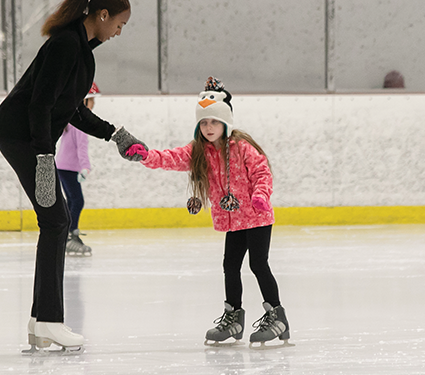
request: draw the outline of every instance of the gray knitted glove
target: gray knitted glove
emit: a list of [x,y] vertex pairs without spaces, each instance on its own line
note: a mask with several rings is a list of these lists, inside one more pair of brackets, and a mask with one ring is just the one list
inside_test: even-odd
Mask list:
[[54,156],[50,154],[45,155],[41,154],[36,156],[37,158],[37,162],[35,180],[35,196],[37,203],[41,206],[46,208],[50,207],[54,205],[56,201],[56,173],[55,169]]
[[111,139],[116,142],[120,155],[125,159],[131,161],[142,161],[143,159],[142,155],[137,154],[137,153],[132,156],[126,155],[126,151],[134,144],[141,144],[146,150],[150,150],[145,144],[133,136],[122,126],[112,137]]

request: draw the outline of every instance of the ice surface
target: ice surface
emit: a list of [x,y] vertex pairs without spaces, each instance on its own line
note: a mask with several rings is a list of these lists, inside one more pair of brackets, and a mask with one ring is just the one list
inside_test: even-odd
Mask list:
[[209,228],[89,231],[83,240],[93,248],[93,258],[67,258],[65,282],[66,324],[85,336],[85,353],[76,357],[23,357],[19,351],[28,348],[26,330],[31,304],[35,247],[37,232],[0,232],[0,374],[190,374],[205,375],[268,374],[327,374],[425,374],[425,225],[390,225],[386,226],[318,227],[274,227],[270,263],[279,285],[281,297],[291,326],[291,341],[295,347],[261,351],[249,350],[248,345],[251,323],[263,315],[261,294],[246,261],[243,268],[244,296],[243,303],[246,313],[245,346],[218,348],[203,346],[205,330],[213,327],[212,321],[223,313],[223,287],[222,260],[224,235]]

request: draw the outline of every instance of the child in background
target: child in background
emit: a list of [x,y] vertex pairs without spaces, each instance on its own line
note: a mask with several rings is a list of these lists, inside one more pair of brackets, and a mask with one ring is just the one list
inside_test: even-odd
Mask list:
[[[91,169],[88,153],[88,135],[79,130],[70,124],[68,124],[63,133],[61,139],[60,147],[56,157],[56,163],[60,180],[66,196],[67,203],[71,216],[71,222],[70,231],[66,246],[66,254],[72,256],[92,256],[92,248],[84,244],[80,237],[82,234],[79,229],[79,220],[81,212],[84,206],[84,200],[81,183],[85,181]],[[95,82],[93,82],[92,86],[84,101],[85,106],[91,110],[94,108],[94,96],[100,96],[100,92]]]
[[224,260],[225,288],[226,299],[224,314],[215,321],[216,327],[207,331],[205,345],[211,340],[217,345],[231,337],[239,340],[243,337],[245,312],[242,306],[242,292],[241,269],[246,252],[249,251],[250,268],[257,278],[264,301],[263,306],[266,312],[253,326],[256,330],[250,337],[250,343],[270,341],[278,337],[287,345],[290,336],[289,325],[279,298],[278,286],[268,264],[269,248],[274,217],[270,199],[272,192],[272,176],[267,157],[259,145],[246,133],[236,130],[231,131],[233,120],[231,101],[232,96],[216,78],[210,77],[206,83],[205,91],[200,93],[196,110],[196,126],[193,141],[186,146],[164,151],[152,150],[147,151],[142,145],[133,145],[126,153],[131,156],[137,153],[143,157],[142,164],[149,168],[190,172],[190,182],[194,197],[188,200],[189,213],[196,214],[204,204],[211,203],[211,212],[215,230],[226,232]]

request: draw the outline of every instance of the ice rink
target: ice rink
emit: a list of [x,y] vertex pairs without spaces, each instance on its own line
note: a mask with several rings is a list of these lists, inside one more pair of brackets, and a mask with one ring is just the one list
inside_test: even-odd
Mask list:
[[26,330],[31,304],[36,232],[0,232],[0,374],[54,374],[67,375],[90,374],[194,374],[198,375],[281,374],[363,374],[425,374],[425,225],[388,225],[384,226],[300,227],[274,227],[270,263],[279,284],[282,303],[286,310],[291,328],[291,341],[296,347],[260,351],[249,349],[248,342],[252,323],[263,315],[262,301],[256,281],[245,262],[243,272],[246,325],[243,346],[220,348],[206,347],[203,343],[206,330],[213,327],[212,321],[223,313],[223,289],[222,258],[224,234],[215,232],[212,228],[182,229],[153,229],[102,231],[88,231],[83,240],[93,248],[93,258],[67,258],[65,278],[66,324],[85,336],[85,352],[79,356],[57,357],[23,357],[19,351],[28,348]]

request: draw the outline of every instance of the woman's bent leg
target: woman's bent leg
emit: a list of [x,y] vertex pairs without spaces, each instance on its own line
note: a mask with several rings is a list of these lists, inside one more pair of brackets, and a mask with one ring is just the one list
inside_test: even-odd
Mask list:
[[54,322],[63,322],[64,318],[63,295],[63,285],[65,250],[66,243],[70,222],[70,218],[67,206],[62,194],[58,175],[56,173],[56,202],[52,207],[46,208],[39,206],[35,198],[35,177],[36,157],[31,148],[29,142],[13,140],[0,139],[0,150],[15,171],[22,185],[36,212],[40,232],[37,247],[36,264],[34,284],[34,297],[31,315],[39,321]]

